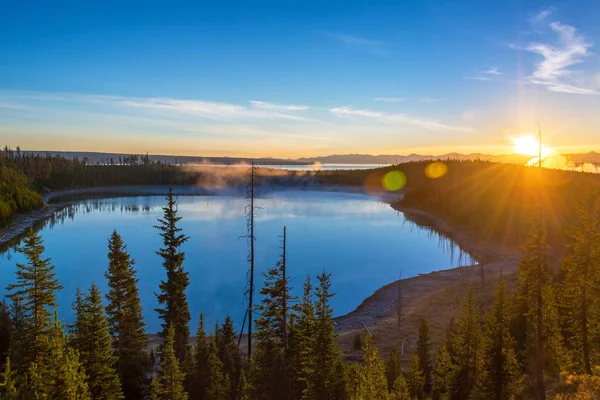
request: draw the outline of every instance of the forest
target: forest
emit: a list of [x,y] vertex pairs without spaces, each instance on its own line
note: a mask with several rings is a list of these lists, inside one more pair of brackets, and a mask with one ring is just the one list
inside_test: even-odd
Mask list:
[[150,349],[141,310],[135,263],[116,230],[108,240],[106,277],[109,291],[103,295],[95,284],[73,293],[74,324],[65,327],[56,312],[56,291],[62,289],[50,259],[45,258],[42,238],[32,230],[19,248],[28,261],[17,265],[15,283],[8,285],[6,299],[0,306],[1,399],[289,399],[567,399],[593,399],[600,390],[600,208],[599,195],[591,195],[578,203],[577,216],[567,233],[569,247],[558,274],[550,272],[545,256],[552,249],[547,239],[547,212],[537,204],[529,225],[518,272],[516,291],[508,291],[505,276],[499,278],[492,308],[482,310],[471,290],[467,291],[461,310],[450,324],[442,344],[432,343],[425,318],[414,328],[418,333],[417,349],[406,364],[394,349],[385,359],[377,351],[377,337],[357,336],[354,345],[362,349],[363,363],[345,361],[337,346],[330,299],[334,294],[332,276],[325,271],[315,277],[306,276],[301,299],[290,299],[285,256],[264,274],[260,302],[254,306],[254,347],[250,356],[242,352],[233,322],[228,316],[220,326],[206,327],[202,315],[196,316],[195,338],[190,333],[191,318],[186,290],[190,283],[181,246],[189,239],[179,227],[176,202],[171,190],[156,227],[165,247],[156,250],[163,260],[165,278],[157,289],[158,315],[162,321],[161,344],[157,349]]

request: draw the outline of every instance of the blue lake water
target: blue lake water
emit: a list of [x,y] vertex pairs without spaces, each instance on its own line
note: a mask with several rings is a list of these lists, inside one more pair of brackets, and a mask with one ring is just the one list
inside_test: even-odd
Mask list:
[[[256,216],[256,293],[260,290],[263,281],[261,273],[278,261],[281,251],[280,239],[283,226],[287,226],[288,275],[294,277],[292,294],[299,295],[306,275],[314,276],[325,269],[332,274],[332,286],[336,295],[332,300],[335,315],[341,315],[352,310],[377,289],[397,279],[401,270],[404,277],[457,266],[459,250],[453,245],[406,221],[402,215],[376,198],[364,195],[332,192],[292,191],[277,191],[262,195],[256,202],[260,208]],[[71,305],[77,285],[87,288],[94,280],[104,292],[107,288],[104,273],[107,267],[107,241],[114,228],[120,233],[135,261],[148,332],[156,332],[161,324],[153,310],[157,305],[155,294],[160,280],[166,276],[160,258],[153,252],[161,247],[161,238],[153,227],[162,213],[163,198],[159,196],[114,198],[84,201],[62,211],[64,219],[41,229],[47,256],[51,258],[64,289],[58,293],[59,311],[62,321],[72,322]],[[242,197],[224,196],[177,196],[182,231],[191,238],[183,247],[186,257],[184,265],[190,276],[188,294],[194,329],[198,314],[203,311],[210,325],[230,314],[240,327],[245,307],[243,296],[248,266],[246,239],[245,201]],[[9,251],[0,256],[0,293],[13,281],[16,262],[25,262],[21,254]]]

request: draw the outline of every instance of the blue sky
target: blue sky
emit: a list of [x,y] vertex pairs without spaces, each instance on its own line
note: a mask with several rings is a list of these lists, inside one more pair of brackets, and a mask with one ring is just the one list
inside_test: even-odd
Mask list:
[[439,154],[451,151],[499,153],[510,152],[511,138],[532,132],[539,119],[550,144],[564,152],[600,150],[600,39],[600,2],[593,0],[553,2],[529,1],[428,1],[378,2],[227,2],[85,1],[3,2],[0,6],[0,136],[6,144],[27,149],[78,150],[149,153],[294,157],[353,152],[381,154],[418,152]]

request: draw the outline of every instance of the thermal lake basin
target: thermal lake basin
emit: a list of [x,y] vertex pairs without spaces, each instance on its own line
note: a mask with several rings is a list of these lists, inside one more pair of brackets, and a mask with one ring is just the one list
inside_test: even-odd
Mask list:
[[[277,190],[261,194],[257,200],[256,227],[256,261],[255,290],[258,299],[263,280],[262,273],[280,259],[282,228],[287,225],[287,260],[293,295],[300,296],[302,284],[308,273],[313,279],[324,270],[332,274],[332,305],[336,316],[350,312],[377,289],[397,279],[401,273],[404,278],[458,266],[460,250],[455,244],[409,222],[399,213],[378,198],[362,194],[308,190]],[[60,211],[40,231],[46,247],[46,257],[51,257],[58,278],[64,287],[57,295],[60,317],[66,324],[73,320],[71,305],[78,285],[86,289],[95,281],[104,293],[108,289],[104,275],[107,268],[107,241],[114,228],[120,233],[135,261],[147,330],[151,334],[161,328],[155,309],[158,305],[155,294],[161,281],[166,275],[156,251],[162,246],[161,238],[154,226],[162,215],[163,196],[119,197],[78,201]],[[246,200],[240,195],[184,195],[176,197],[183,233],[191,237],[182,248],[186,256],[184,265],[190,276],[188,292],[193,331],[200,312],[204,312],[209,328],[229,314],[240,327],[246,306],[244,293],[248,268],[246,234]],[[0,255],[0,293],[6,293],[4,288],[15,279],[15,265],[25,261],[23,256],[12,249]]]

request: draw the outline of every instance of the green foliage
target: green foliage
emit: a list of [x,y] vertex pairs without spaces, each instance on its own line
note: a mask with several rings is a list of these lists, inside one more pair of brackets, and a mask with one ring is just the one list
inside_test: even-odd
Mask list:
[[424,398],[425,384],[425,377],[419,361],[419,356],[415,352],[409,361],[408,368],[406,376],[409,391],[411,398],[420,400]]
[[5,299],[0,302],[0,371],[4,366],[4,362],[9,356],[10,346],[12,334],[12,324],[9,306]]
[[122,385],[123,392],[126,398],[133,399],[143,398],[147,389],[148,377],[151,364],[146,350],[148,346],[148,340],[145,334],[145,328],[139,294],[137,286],[138,281],[134,267],[134,261],[127,252],[126,246],[117,232],[114,230],[108,242],[108,254],[109,266],[105,275],[108,281],[109,290],[106,296],[107,302],[106,311],[114,350],[117,357],[116,369]]
[[222,325],[218,330],[219,334],[216,338],[217,354],[223,365],[222,370],[224,374],[230,382],[230,388],[229,390],[231,399],[234,400],[237,396],[238,383],[241,366],[241,359],[235,331],[232,319],[228,315]]
[[158,399],[179,400],[188,400],[188,394],[184,388],[185,373],[181,370],[179,361],[175,354],[174,345],[175,331],[172,326],[167,327],[165,341],[161,347],[160,362],[157,376],[153,378],[151,386],[150,397]]
[[189,277],[183,266],[185,255],[180,250],[181,246],[190,238],[181,233],[182,229],[177,226],[182,217],[177,217],[177,207],[171,187],[166,198],[167,204],[163,209],[163,218],[158,220],[159,224],[156,228],[160,231],[164,246],[157,253],[163,260],[163,265],[166,271],[167,281],[161,281],[159,288],[158,301],[164,307],[156,309],[163,322],[161,336],[165,338],[168,327],[172,326],[174,330],[174,352],[182,365],[188,365],[190,358],[189,329],[190,314],[187,299],[186,290],[189,284]]
[[485,325],[485,335],[483,341],[483,373],[480,384],[482,396],[486,398],[500,400],[514,398],[517,392],[520,372],[515,353],[515,343],[510,331],[511,310],[508,292],[504,276],[501,275],[498,281],[498,285],[492,310],[487,317]]
[[417,346],[417,350],[416,350],[419,361],[419,365],[423,373],[425,381],[424,388],[424,393],[429,393],[431,390],[431,366],[430,345],[429,326],[425,318],[421,317],[419,324]]
[[397,352],[396,348],[392,348],[386,362],[386,377],[389,391],[392,391],[394,384],[398,377],[402,375],[402,364],[400,356]]
[[18,394],[15,381],[15,377],[13,371],[11,370],[10,359],[6,358],[4,365],[4,371],[1,375],[0,386],[0,399],[9,400],[15,400],[18,398]]
[[192,377],[191,381],[188,385],[191,400],[210,400],[208,396],[207,389],[209,385],[210,378],[209,363],[209,346],[206,340],[206,334],[204,326],[204,318],[203,314],[200,314],[199,322],[196,334],[196,342],[193,351],[193,364]]
[[87,375],[87,382],[91,398],[95,400],[119,400],[124,398],[119,379],[115,367],[117,360],[112,348],[112,340],[110,335],[109,326],[104,310],[99,289],[96,285],[92,284],[87,295],[83,300],[79,290],[74,305],[76,312],[75,327],[72,340],[75,349],[79,352],[80,360],[83,365]]
[[592,374],[592,367],[600,363],[600,229],[600,218],[599,197],[595,195],[580,205],[578,223],[570,232],[569,250],[561,266],[563,277],[560,287],[560,311],[567,351],[573,363],[571,370],[578,373]]
[[287,360],[289,365],[291,387],[290,394],[291,398],[295,398],[310,399],[309,384],[310,380],[314,373],[315,369],[313,353],[315,340],[314,335],[316,320],[315,311],[312,296],[313,289],[310,276],[307,276],[303,285],[303,295],[301,301],[295,308],[296,316],[290,326],[290,330],[288,354]]
[[412,400],[409,387],[404,376],[400,374],[394,381],[392,389],[390,393],[390,400]]
[[28,377],[27,385],[20,389],[21,395],[26,398],[45,399],[84,400],[92,399],[86,381],[87,377],[82,364],[79,359],[79,354],[72,348],[68,346],[66,334],[55,313],[54,323],[45,337],[47,351],[30,364],[27,373]]
[[360,387],[361,397],[365,399],[381,400],[385,400],[389,399],[388,387],[387,386],[385,362],[378,354],[377,348],[373,346],[373,340],[370,335],[367,335],[363,349],[363,364],[360,372],[361,382]]
[[24,241],[24,245],[17,249],[27,258],[27,264],[17,264],[16,275],[16,283],[7,286],[8,296],[18,308],[17,322],[18,328],[17,332],[19,336],[18,341],[21,343],[17,363],[19,367],[24,366],[44,356],[47,349],[47,337],[51,324],[51,309],[57,306],[55,292],[62,288],[55,275],[53,266],[50,259],[43,259],[44,248],[42,238],[31,230]]
[[217,351],[217,347],[215,338],[214,336],[210,338],[208,350],[207,367],[208,375],[207,398],[213,400],[226,400],[231,397],[229,377],[223,372],[223,364],[219,358]]
[[43,206],[43,200],[41,196],[32,189],[30,182],[26,175],[16,169],[9,166],[4,166],[0,161],[0,227],[10,222],[15,214],[26,212],[38,209]]

